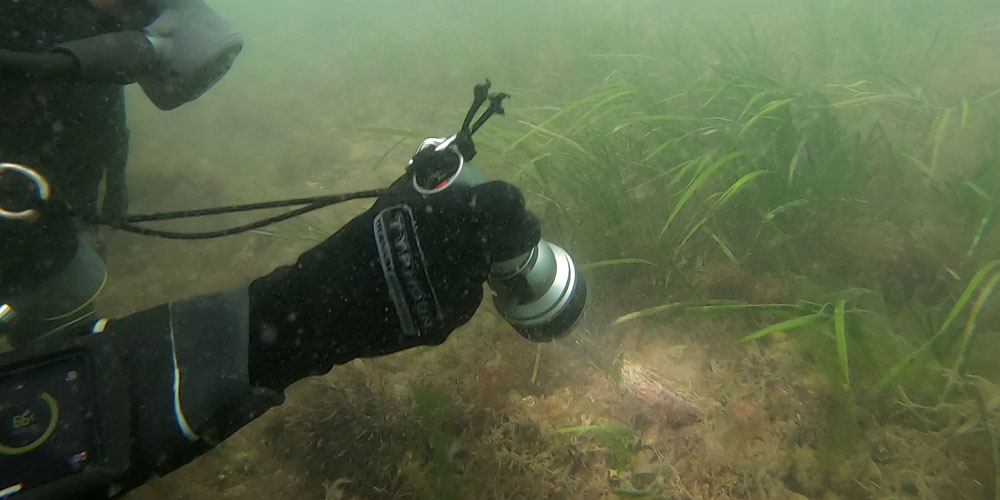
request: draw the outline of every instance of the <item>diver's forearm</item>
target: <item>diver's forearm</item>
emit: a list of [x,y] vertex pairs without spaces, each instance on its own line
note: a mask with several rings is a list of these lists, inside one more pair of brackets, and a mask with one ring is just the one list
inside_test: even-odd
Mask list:
[[256,391],[251,388],[247,372],[247,290],[243,287],[229,292],[198,297],[161,306],[107,324],[106,333],[113,336],[115,346],[129,379],[128,392],[131,409],[131,441],[130,466],[123,483],[126,488],[137,486],[152,477],[178,468],[204,452],[275,404],[279,404],[281,397],[269,391]]

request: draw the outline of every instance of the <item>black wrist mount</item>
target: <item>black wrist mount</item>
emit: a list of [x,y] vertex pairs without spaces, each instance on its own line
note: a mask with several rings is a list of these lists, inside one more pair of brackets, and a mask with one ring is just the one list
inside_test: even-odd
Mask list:
[[116,479],[122,476],[129,464],[130,422],[126,378],[111,340],[107,335],[89,334],[55,341],[40,341],[22,349],[0,355],[0,498],[35,499],[99,498],[108,496]]

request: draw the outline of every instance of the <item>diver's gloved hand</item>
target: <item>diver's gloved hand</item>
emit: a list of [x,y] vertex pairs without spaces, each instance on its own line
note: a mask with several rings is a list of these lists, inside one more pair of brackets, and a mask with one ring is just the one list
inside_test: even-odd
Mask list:
[[414,191],[409,173],[391,186],[391,192],[320,245],[304,253],[294,265],[282,267],[250,284],[250,375],[252,384],[280,390],[301,377],[327,372],[332,366],[355,358],[383,355],[415,346],[441,344],[454,329],[470,320],[483,298],[482,287],[492,264],[528,252],[541,238],[537,219],[525,209],[523,197],[516,187],[499,181],[472,186],[455,185],[427,197]]

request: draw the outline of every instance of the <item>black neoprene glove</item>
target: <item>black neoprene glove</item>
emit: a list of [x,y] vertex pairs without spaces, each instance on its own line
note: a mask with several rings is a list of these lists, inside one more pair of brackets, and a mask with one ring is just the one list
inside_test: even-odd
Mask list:
[[436,345],[472,317],[483,298],[483,282],[487,279],[492,263],[509,259],[530,250],[541,238],[537,219],[525,209],[523,197],[516,187],[502,182],[490,182],[472,187],[455,184],[439,193],[426,196],[415,191],[409,173],[392,185],[391,192],[324,242],[303,254],[294,265],[282,267],[250,284],[250,383],[279,390],[303,377],[327,372],[333,366],[356,358],[382,355],[419,345]]

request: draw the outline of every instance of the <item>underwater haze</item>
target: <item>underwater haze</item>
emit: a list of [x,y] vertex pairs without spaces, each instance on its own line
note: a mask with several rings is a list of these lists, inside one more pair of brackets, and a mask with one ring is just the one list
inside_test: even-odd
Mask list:
[[[473,85],[489,77],[495,90],[511,93],[504,117],[494,117],[477,135],[477,165],[488,177],[513,183],[522,189],[547,238],[571,252],[591,286],[589,308],[570,336],[539,345],[518,336],[488,303],[443,345],[353,362],[292,386],[286,401],[193,463],[130,494],[129,499],[733,499],[1000,499],[1000,297],[1000,233],[993,222],[1000,212],[1000,3],[984,0],[510,0],[491,2],[448,0],[215,0],[208,3],[243,32],[244,48],[229,74],[203,97],[168,113],[157,110],[136,87],[128,89],[130,211],[139,213],[381,188],[399,177],[421,139],[455,134],[472,99]],[[110,280],[98,306],[105,315],[121,315],[172,300],[239,285],[293,260],[370,205],[357,200],[246,234],[201,242],[156,240],[130,234],[106,233]],[[219,226],[216,220],[164,224],[188,230]]]

